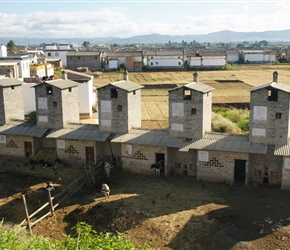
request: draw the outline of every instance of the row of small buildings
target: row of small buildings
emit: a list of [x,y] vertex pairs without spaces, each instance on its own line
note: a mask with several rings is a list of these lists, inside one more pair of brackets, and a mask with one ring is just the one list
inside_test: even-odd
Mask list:
[[[129,71],[158,70],[187,70],[201,68],[221,68],[230,63],[271,63],[275,61],[278,55],[279,51],[270,49],[254,50],[237,50],[198,49],[194,50],[176,49],[126,50],[112,51],[108,50],[92,51],[82,51],[75,48],[71,48],[69,44],[51,45],[47,44],[45,49],[41,50],[24,50],[12,60],[11,56],[7,59],[7,53],[5,44],[0,46],[0,67],[7,65],[7,61],[15,61],[16,57],[21,61],[28,59],[28,65],[50,63],[56,66],[62,66],[72,70],[81,69],[95,71],[104,70],[108,71],[115,70],[119,68],[125,68]],[[24,69],[27,67],[23,66],[20,70],[13,68],[16,79],[18,70],[21,77],[25,75]],[[290,61],[290,52],[285,50],[280,55],[286,60]]]
[[114,159],[116,166],[124,172],[139,174],[152,174],[151,164],[162,160],[164,168],[162,174],[166,176],[173,175],[186,175],[198,180],[217,182],[240,183],[247,185],[254,183],[267,183],[278,186],[282,189],[290,189],[290,147],[289,143],[290,131],[289,103],[290,93],[290,86],[278,82],[278,72],[273,72],[273,81],[251,89],[250,94],[250,129],[248,135],[217,133],[211,131],[212,94],[213,88],[200,82],[197,73],[194,73],[192,82],[169,90],[169,128],[164,130],[142,129],[141,124],[141,93],[143,86],[129,80],[129,75],[125,71],[123,80],[106,85],[97,89],[98,124],[80,124],[79,97],[79,86],[77,82],[66,78],[54,80],[45,80],[33,86],[35,90],[36,121],[24,121],[22,82],[14,78],[8,77],[0,79],[0,156],[6,156],[32,159],[40,149],[55,149],[58,158],[62,161],[83,164],[96,164],[102,159]]

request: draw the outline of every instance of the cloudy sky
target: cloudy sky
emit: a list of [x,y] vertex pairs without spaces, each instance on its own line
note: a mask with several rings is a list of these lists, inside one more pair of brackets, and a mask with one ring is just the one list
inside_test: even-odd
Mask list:
[[243,32],[290,29],[289,15],[290,11],[290,5],[287,0],[281,1],[277,0],[269,1],[230,1],[219,1],[215,0],[209,1],[182,0],[172,1],[144,0],[126,1],[118,0],[112,1],[108,0],[72,1],[52,0],[48,1],[0,0],[0,37],[35,37],[58,38],[86,38],[116,36],[124,38],[134,36],[154,33],[171,35],[204,34],[224,30]]

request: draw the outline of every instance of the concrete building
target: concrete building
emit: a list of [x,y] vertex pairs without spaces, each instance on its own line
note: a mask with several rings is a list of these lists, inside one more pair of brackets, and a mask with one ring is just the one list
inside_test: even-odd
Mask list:
[[211,121],[212,99],[212,92],[213,88],[204,84],[203,84],[198,81],[198,74],[194,72],[193,82],[180,87],[169,90],[169,119],[170,133],[172,136],[183,137],[193,139],[202,139],[206,132],[211,132]]
[[3,125],[13,119],[24,120],[24,109],[23,104],[24,106],[22,91],[22,81],[12,78],[0,78],[0,125]]
[[35,90],[36,102],[37,126],[45,128],[56,129],[64,128],[68,123],[79,123],[80,120],[79,115],[78,86],[76,82],[69,80],[64,80],[60,79],[58,80],[45,81],[34,86]]
[[98,88],[98,101],[99,121],[100,131],[109,131],[113,133],[125,133],[129,132],[133,128],[141,128],[141,90],[142,86],[136,83],[129,81],[127,71],[124,74],[124,80],[119,81],[111,83],[105,86]]

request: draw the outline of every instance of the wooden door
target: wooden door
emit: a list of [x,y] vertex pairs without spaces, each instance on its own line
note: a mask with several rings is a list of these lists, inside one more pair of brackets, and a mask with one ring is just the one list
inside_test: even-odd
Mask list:
[[94,148],[92,147],[86,147],[86,161],[87,165],[89,163],[94,163]]
[[24,146],[25,156],[26,159],[31,158],[33,156],[32,149],[32,142],[24,142]]

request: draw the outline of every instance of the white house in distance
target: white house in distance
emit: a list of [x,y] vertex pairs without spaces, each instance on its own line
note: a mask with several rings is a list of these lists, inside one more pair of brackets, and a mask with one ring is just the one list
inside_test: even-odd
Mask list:
[[184,50],[156,50],[152,51],[147,51],[144,60],[145,60],[145,64],[143,65],[146,65],[148,69],[152,68],[157,69],[168,69],[172,68],[176,69],[180,68],[180,69],[184,68],[184,59],[185,55],[184,54]]
[[67,58],[66,56],[67,52],[73,52],[77,50],[75,49],[71,49],[69,44],[60,44],[59,46],[52,44],[47,44],[45,49],[44,50],[45,55],[48,60],[51,59],[61,59],[62,63],[62,65],[66,67],[67,65]]
[[93,87],[93,76],[70,70],[63,70],[63,78],[64,80],[68,79],[74,81],[78,83],[79,103],[79,108],[81,120],[82,119],[90,118],[92,115],[93,109],[97,108],[96,107],[96,92]]
[[272,52],[273,51],[257,50],[241,50],[240,53],[242,60],[243,58],[244,63],[257,63],[274,62],[276,59],[276,53]]
[[227,59],[226,52],[224,51],[218,51],[202,50],[200,51],[187,53],[187,63],[189,68],[200,67],[222,67],[226,65],[227,63]]
[[29,55],[19,55],[7,56],[7,48],[5,45],[1,45],[0,52],[0,75],[3,75],[8,76],[8,70],[10,72],[9,76],[22,81],[26,77],[30,77],[30,59]]

